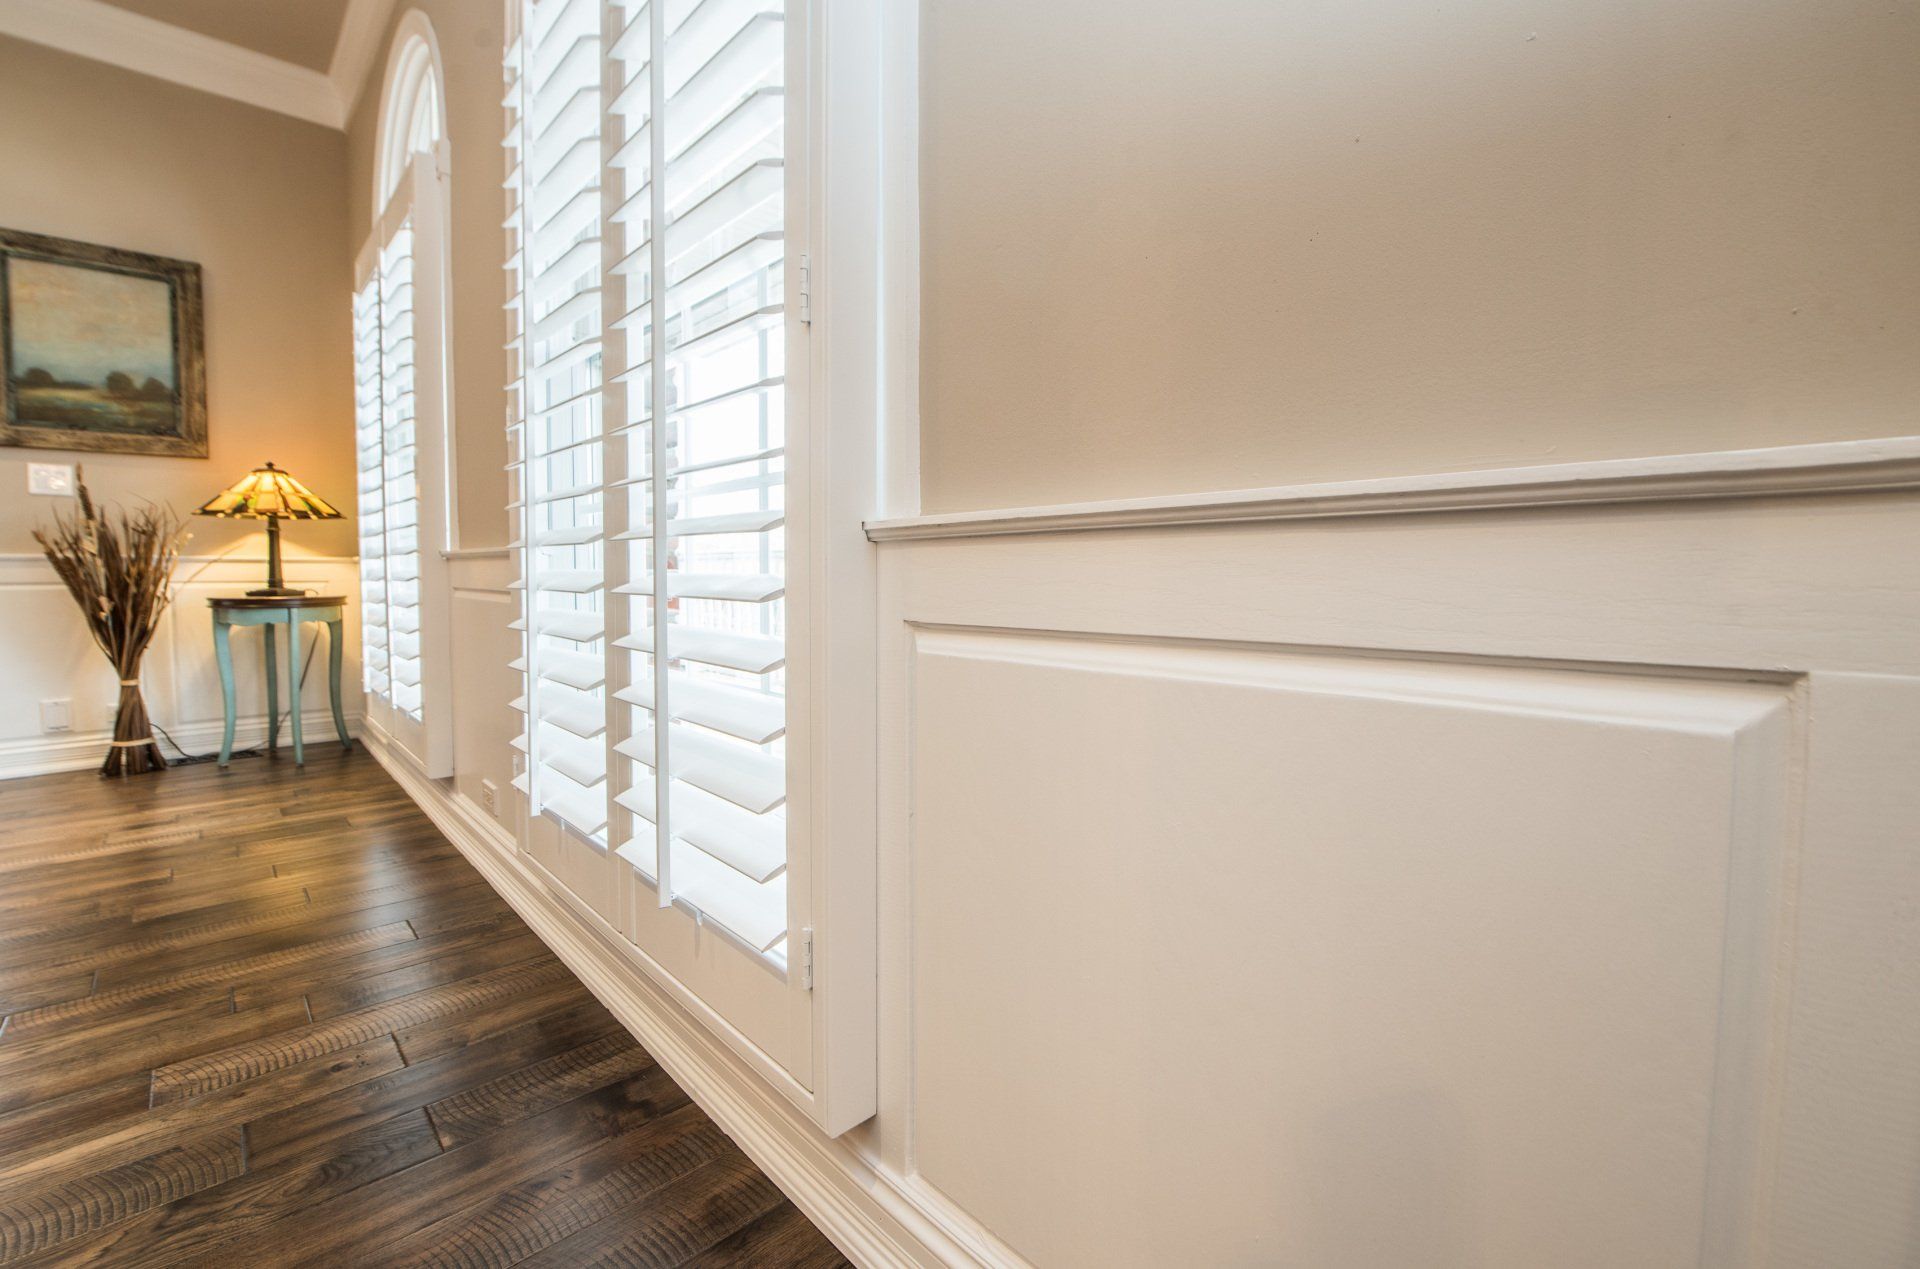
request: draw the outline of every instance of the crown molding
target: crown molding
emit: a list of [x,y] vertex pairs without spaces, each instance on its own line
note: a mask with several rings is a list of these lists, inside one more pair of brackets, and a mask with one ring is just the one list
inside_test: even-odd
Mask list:
[[345,127],[365,90],[378,58],[396,0],[349,0],[329,67],[328,77],[341,104],[341,127]]
[[[0,0],[0,33],[335,129],[345,128],[348,106],[337,80],[325,74],[93,0]],[[348,16],[348,24],[367,6],[366,0],[353,0]]]

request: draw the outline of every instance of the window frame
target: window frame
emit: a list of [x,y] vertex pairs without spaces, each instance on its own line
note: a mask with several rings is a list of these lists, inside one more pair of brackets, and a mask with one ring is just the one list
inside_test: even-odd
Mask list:
[[[395,702],[392,693],[367,692],[364,715],[374,736],[429,777],[444,778],[454,774],[451,596],[446,560],[452,536],[450,318],[448,146],[445,136],[445,93],[438,48],[430,23],[418,10],[410,10],[396,28],[382,91],[371,231],[356,260],[353,291],[356,303],[370,280],[382,277],[384,252],[403,229],[411,229],[413,456],[418,514],[412,554],[418,561],[420,716],[417,720]],[[387,500],[382,491],[383,578],[395,553],[385,550]],[[385,345],[386,315],[377,318],[378,342]],[[386,428],[383,391],[382,444]]]
[[[780,1000],[749,1019],[740,1017],[742,974],[768,975],[680,904],[660,908],[654,887],[601,843],[539,815],[522,817],[522,855],[566,904],[827,1132],[838,1135],[877,1110],[876,925],[877,559],[862,522],[880,511],[881,393],[878,151],[881,115],[870,95],[879,78],[879,48],[860,27],[878,0],[791,0],[786,10],[787,286],[790,325],[804,289],[809,314],[787,346],[788,968]],[[868,57],[862,73],[830,81],[823,19]],[[517,43],[522,12],[518,0],[507,0],[507,48]],[[596,0],[607,36],[609,7]],[[615,143],[602,136],[602,166]],[[828,160],[836,154],[852,160],[838,170]]]

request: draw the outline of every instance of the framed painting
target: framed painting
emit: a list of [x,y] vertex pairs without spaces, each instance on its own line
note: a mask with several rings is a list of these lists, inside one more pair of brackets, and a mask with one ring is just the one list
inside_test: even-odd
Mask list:
[[0,384],[4,389],[4,409],[0,411],[0,445],[204,458],[208,454],[200,269],[198,264],[17,231],[0,230]]

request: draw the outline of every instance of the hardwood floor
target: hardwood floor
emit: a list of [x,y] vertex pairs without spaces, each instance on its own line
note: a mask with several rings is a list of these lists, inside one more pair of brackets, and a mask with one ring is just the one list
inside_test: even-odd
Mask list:
[[367,755],[314,744],[304,773],[285,758],[237,760],[225,776],[209,764],[111,782],[88,772],[0,783],[0,1263],[126,1265],[828,1266],[847,1263],[542,945]]

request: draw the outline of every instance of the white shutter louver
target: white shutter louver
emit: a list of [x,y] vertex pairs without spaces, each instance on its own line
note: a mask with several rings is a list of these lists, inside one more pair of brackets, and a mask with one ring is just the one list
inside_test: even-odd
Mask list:
[[376,271],[357,291],[353,304],[356,457],[364,689],[371,696],[390,699],[386,530],[384,512],[384,441],[382,419],[382,373],[379,277]]
[[600,15],[597,0],[547,0],[524,8],[521,40],[509,59],[511,254],[517,287],[508,307],[515,378],[509,423],[520,576],[522,655],[515,663],[524,675],[526,703],[519,746],[526,756],[529,805],[595,840],[604,836],[608,815],[604,734],[606,719],[604,623],[604,450],[601,395],[602,339],[600,219]]
[[416,430],[414,298],[414,235],[410,221],[405,221],[379,246],[354,302],[355,400],[365,688],[387,707],[418,722],[423,716],[421,630],[421,494]]
[[522,0],[519,37],[507,57],[513,290],[509,350],[515,360],[510,429],[520,575],[525,781],[531,809],[555,816],[625,860],[656,888],[659,903],[686,906],[776,967],[784,969],[786,933],[785,596],[786,295],[785,18],[776,0]]
[[[386,593],[389,632],[417,633],[420,628],[420,581],[419,532],[421,516],[416,437],[413,227],[408,221],[380,248],[378,266],[380,328],[382,464],[380,497],[385,527]],[[389,641],[390,698],[395,709],[417,720],[422,717],[421,666],[418,639],[404,643],[397,636]]]

